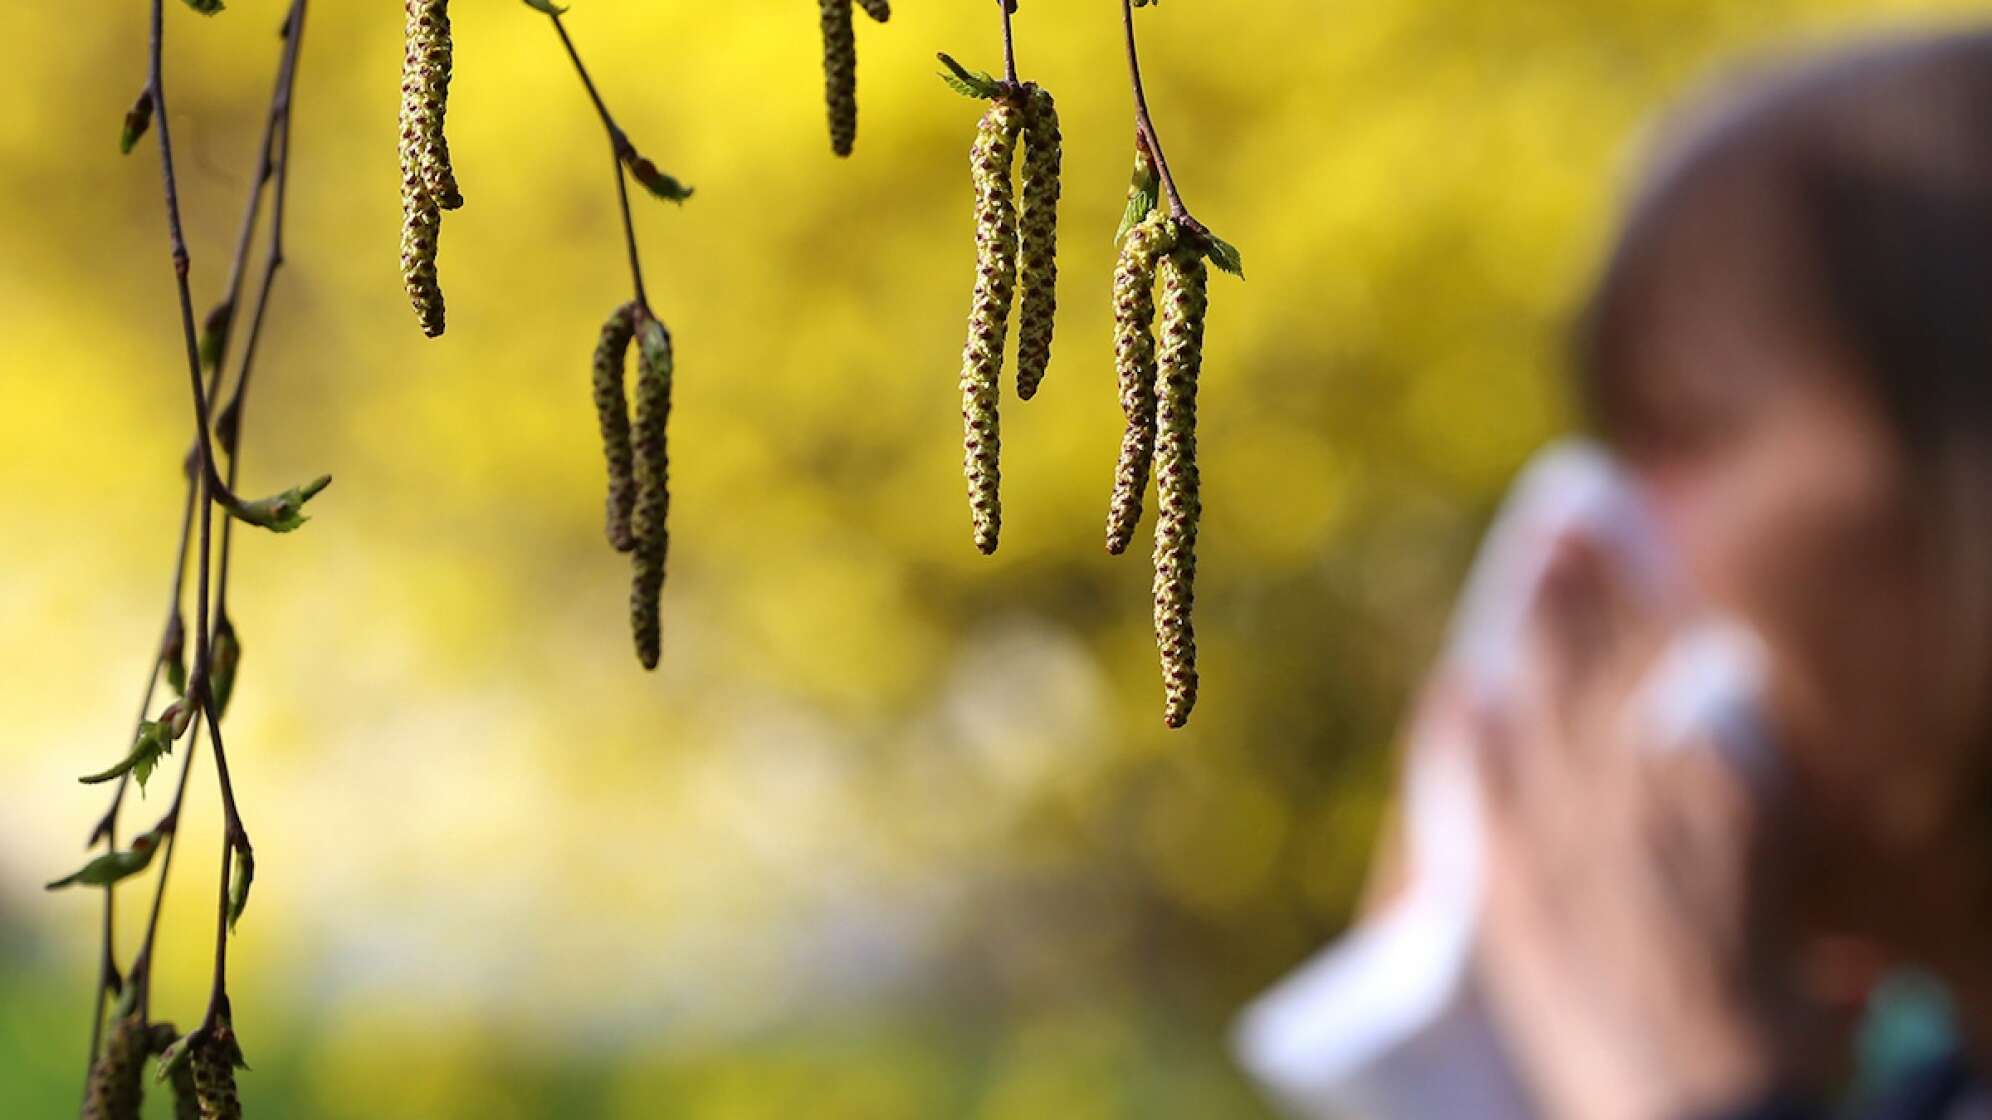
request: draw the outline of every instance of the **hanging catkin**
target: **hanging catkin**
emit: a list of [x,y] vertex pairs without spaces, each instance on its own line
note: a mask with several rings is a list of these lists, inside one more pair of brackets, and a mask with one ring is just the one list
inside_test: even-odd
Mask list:
[[632,440],[636,493],[632,527],[635,543],[631,605],[633,635],[639,658],[645,669],[655,669],[661,653],[660,607],[668,547],[668,455],[667,432],[673,373],[673,354],[669,333],[657,320],[645,314],[637,328],[639,360],[635,419]]
[[82,1120],[138,1120],[142,1099],[141,1080],[145,1061],[151,1052],[150,1035],[137,1014],[118,1015],[111,1022],[101,1050],[90,1071],[81,1113]]
[[1165,723],[1174,729],[1184,726],[1196,704],[1198,688],[1193,612],[1198,527],[1201,510],[1196,431],[1197,397],[1207,305],[1207,268],[1201,248],[1181,244],[1161,261],[1161,321],[1157,381],[1157,432],[1155,458],[1158,509],[1154,556],[1154,600],[1156,633],[1166,692]]
[[[448,93],[453,74],[453,43],[447,0],[405,0],[408,20],[404,66],[404,105],[410,109],[406,126],[413,132],[421,185],[439,209],[454,210],[464,203],[454,176],[445,131]],[[405,84],[412,79],[418,87],[410,91]]]
[[190,1068],[201,1120],[241,1120],[243,1113],[235,1081],[235,1070],[241,1061],[241,1053],[229,1026],[224,1023],[213,1028],[211,1034],[197,1040],[190,1050]]
[[405,33],[398,143],[403,208],[401,267],[407,292],[425,335],[435,338],[445,329],[445,308],[436,268],[442,209],[453,209],[463,204],[450,165],[443,120],[452,66],[447,0],[405,0]]
[[[856,138],[858,117],[857,90],[857,60],[852,0],[819,0],[826,101],[831,142],[834,153],[841,157],[851,155]],[[876,22],[887,23],[891,14],[889,0],[857,0],[857,4]]]
[[605,522],[607,539],[617,551],[632,552],[636,542],[631,523],[637,491],[634,473],[629,409],[624,386],[624,372],[628,348],[634,335],[640,306],[633,302],[617,308],[603,325],[593,360],[593,393],[607,466],[607,488]]
[[985,112],[970,156],[976,197],[977,274],[960,379],[965,437],[964,462],[975,546],[986,555],[998,548],[1001,524],[999,395],[1007,326],[1017,278],[1018,233],[1012,174],[1015,143],[1024,116],[1015,104],[1000,97]]
[[1120,399],[1126,423],[1116,468],[1106,533],[1108,552],[1119,555],[1128,548],[1140,520],[1155,452],[1157,422],[1155,313],[1155,283],[1158,261],[1175,247],[1176,226],[1162,213],[1154,212],[1131,229],[1124,240],[1114,280],[1114,310],[1117,373]]
[[1057,264],[1056,260],[1057,214],[1061,190],[1062,140],[1053,96],[1040,87],[1030,93],[1023,134],[1023,167],[1020,216],[1020,291],[1018,316],[1017,388],[1020,399],[1029,400],[1036,394],[1050,362],[1056,307]]
[[851,0],[820,0],[820,18],[824,53],[823,62],[829,129],[833,151],[837,156],[848,156],[853,149],[857,128],[856,71],[856,53]]

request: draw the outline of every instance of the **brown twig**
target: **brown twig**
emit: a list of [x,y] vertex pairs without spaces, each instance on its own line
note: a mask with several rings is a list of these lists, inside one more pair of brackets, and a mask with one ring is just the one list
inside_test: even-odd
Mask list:
[[1019,79],[1015,51],[1015,39],[1012,27],[1012,16],[1014,12],[1016,0],[995,0],[1002,14],[1003,37],[1006,81],[1012,87],[1019,85]]
[[613,168],[616,180],[619,206],[636,301],[648,314],[649,308],[641,267],[626,181],[625,160],[634,157],[634,149],[623,130],[618,126],[597,89],[559,15],[549,11],[549,16],[567,53],[570,58],[607,133],[612,153]]
[[1121,0],[1126,50],[1134,101],[1136,141],[1148,154],[1154,163],[1170,215],[1178,224],[1199,237],[1208,237],[1208,229],[1191,215],[1183,201],[1163,150],[1146,98],[1137,48],[1132,0]]

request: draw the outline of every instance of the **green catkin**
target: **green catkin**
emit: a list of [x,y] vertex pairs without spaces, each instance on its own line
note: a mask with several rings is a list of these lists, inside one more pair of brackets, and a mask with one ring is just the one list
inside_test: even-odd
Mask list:
[[403,211],[400,250],[404,284],[425,336],[434,338],[445,330],[445,303],[437,272],[441,213],[439,201],[431,191],[439,160],[447,157],[435,147],[441,136],[441,119],[435,91],[447,87],[447,76],[437,80],[434,45],[437,10],[446,8],[439,0],[405,0],[406,28],[398,143]]
[[891,10],[889,0],[857,0],[857,4],[876,22],[883,23],[887,22],[891,15]]
[[674,368],[672,345],[668,331],[656,319],[645,316],[638,327],[639,361],[635,419],[632,437],[636,494],[633,521],[635,544],[631,606],[633,635],[640,661],[646,669],[655,669],[661,653],[661,598],[668,547],[668,450],[667,433]]
[[403,127],[413,127],[421,183],[433,202],[442,210],[455,210],[464,204],[454,176],[445,132],[448,92],[453,75],[453,40],[447,0],[405,0],[408,21],[405,45],[403,100],[408,110]]
[[191,1047],[189,1065],[201,1120],[241,1120],[243,1113],[235,1081],[235,1070],[242,1057],[231,1028],[223,1022]]
[[1158,260],[1173,249],[1176,238],[1175,224],[1158,210],[1135,226],[1124,239],[1114,281],[1114,309],[1117,371],[1120,400],[1126,423],[1116,470],[1106,531],[1106,549],[1117,556],[1127,549],[1139,524],[1155,452],[1157,417],[1156,383],[1157,365],[1154,326],[1156,310],[1154,291]]
[[1018,311],[1017,387],[1020,399],[1032,400],[1042,382],[1050,361],[1056,308],[1057,264],[1056,260],[1057,214],[1061,190],[1062,139],[1054,100],[1047,90],[1038,87],[1030,94],[1023,134],[1023,166],[1020,214],[1020,293]]
[[624,371],[628,349],[635,332],[639,306],[633,302],[617,308],[603,326],[593,358],[593,393],[607,466],[607,491],[605,514],[606,534],[611,545],[619,552],[632,552],[636,543],[631,524],[637,491],[634,475],[630,417],[624,386]]
[[839,157],[848,157],[853,149],[857,131],[856,52],[851,0],[820,0],[820,18],[824,53],[823,62],[829,129],[833,151]]
[[1207,268],[1199,246],[1181,244],[1161,261],[1161,320],[1157,383],[1157,434],[1155,454],[1158,511],[1155,535],[1154,576],[1155,627],[1166,692],[1165,723],[1172,728],[1184,727],[1197,700],[1198,682],[1193,613],[1197,534],[1201,508],[1196,438],[1197,398],[1207,304]]
[[976,195],[977,273],[960,378],[964,427],[964,463],[975,546],[986,555],[998,548],[1001,524],[999,396],[1006,333],[1017,277],[1017,219],[1011,175],[1016,139],[1022,123],[1022,112],[1009,100],[997,99],[983,116],[971,154],[971,167]]
[[142,1078],[145,1061],[151,1050],[150,1034],[136,1014],[117,1016],[111,1023],[101,1050],[91,1069],[80,1115],[83,1120],[138,1120],[142,1099]]

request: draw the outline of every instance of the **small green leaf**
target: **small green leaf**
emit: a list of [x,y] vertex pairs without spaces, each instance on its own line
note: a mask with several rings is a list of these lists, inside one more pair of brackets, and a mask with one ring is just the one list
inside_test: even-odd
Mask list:
[[224,300],[213,307],[205,319],[199,343],[199,354],[203,366],[212,370],[220,363],[222,350],[232,323],[234,309],[232,301]]
[[1151,213],[1159,202],[1159,179],[1153,163],[1144,148],[1138,148],[1135,167],[1131,178],[1128,202],[1114,238],[1116,244],[1123,240],[1130,231]]
[[185,658],[185,634],[183,616],[176,610],[170,619],[162,641],[160,653],[160,662],[163,666],[167,682],[176,695],[185,696],[187,669]]
[[191,1060],[191,1035],[182,1035],[159,1053],[156,1060],[158,1065],[157,1078],[162,1083],[189,1067]]
[[149,865],[158,847],[162,834],[157,829],[134,838],[130,850],[110,852],[92,859],[82,868],[68,876],[48,883],[44,888],[51,891],[77,885],[98,886],[110,886],[142,871]]
[[188,7],[203,15],[213,15],[224,10],[223,0],[184,0]]
[[659,170],[652,161],[625,147],[623,159],[632,174],[652,195],[665,200],[681,204],[693,195],[693,189],[674,177]]
[[232,932],[246,907],[255,872],[253,851],[246,843],[238,841],[234,844],[236,854],[229,896],[227,921]]
[[302,526],[308,519],[300,512],[306,503],[331,483],[331,475],[326,475],[308,484],[290,489],[280,494],[255,501],[238,503],[228,507],[228,512],[241,521],[280,533],[290,532]]
[[173,726],[182,719],[182,705],[176,704],[168,708],[160,720],[141,722],[133,746],[127,756],[108,769],[78,779],[84,784],[102,784],[130,774],[137,780],[142,790],[160,760],[171,751],[173,742],[177,737]]
[[120,141],[120,153],[128,155],[148,130],[153,113],[154,101],[149,86],[141,93],[125,116]]
[[997,98],[1002,93],[1002,83],[989,73],[978,71],[969,71],[946,53],[938,53],[937,57],[949,70],[938,75],[949,88],[968,98],[986,100]]
[[1241,256],[1238,249],[1214,234],[1210,234],[1205,256],[1214,267],[1243,279],[1244,274]]
[[217,625],[211,646],[208,691],[213,701],[217,719],[226,712],[236,679],[241,655],[241,646],[231,621],[224,616]]
[[523,0],[529,7],[551,16],[558,16],[565,13],[568,9],[557,6],[549,0]]

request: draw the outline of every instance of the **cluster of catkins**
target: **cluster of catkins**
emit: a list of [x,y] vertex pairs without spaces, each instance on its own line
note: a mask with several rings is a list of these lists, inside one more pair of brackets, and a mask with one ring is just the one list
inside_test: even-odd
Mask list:
[[[1013,301],[1018,303],[1017,389],[1020,399],[1031,400],[1041,385],[1050,360],[1056,307],[1056,243],[1062,144],[1055,103],[1048,91],[1031,84],[998,83],[984,75],[970,75],[943,57],[956,73],[944,76],[957,91],[990,100],[971,150],[970,166],[975,190],[977,269],[960,378],[964,432],[964,466],[975,546],[986,555],[997,550],[1001,528],[999,400],[1005,347]],[[1020,136],[1024,150],[1021,203],[1011,175]]]
[[[819,0],[824,56],[825,91],[831,144],[836,156],[850,156],[857,132],[856,66],[857,62],[852,0]],[[889,20],[891,13],[889,0],[854,0],[875,22],[883,23]]]
[[[1107,551],[1118,555],[1129,547],[1141,516],[1144,496],[1152,473],[1158,501],[1154,548],[1154,621],[1166,692],[1165,721],[1171,728],[1185,725],[1197,700],[1198,682],[1193,611],[1197,537],[1201,506],[1196,434],[1197,398],[1207,304],[1207,255],[1233,253],[1203,230],[1153,206],[1153,172],[1144,155],[1137,168],[1135,193],[1114,279],[1115,340],[1119,393],[1126,424],[1115,474],[1106,531]],[[1159,275],[1161,296],[1158,339],[1156,287]]]
[[146,1061],[158,1059],[157,1079],[171,1085],[176,1120],[241,1120],[243,1112],[235,1081],[235,1069],[247,1067],[227,1021],[182,1038],[171,1024],[146,1022],[141,1014],[125,1005],[111,1022],[98,1058],[90,1072],[81,1113],[82,1120],[140,1120],[143,1101],[143,1078]]
[[404,0],[406,21],[404,62],[400,90],[399,149],[403,218],[400,252],[404,284],[425,336],[437,337],[445,330],[445,304],[436,268],[442,211],[460,208],[464,204],[453,173],[444,127],[452,68],[452,42],[447,0]]
[[[593,392],[607,465],[606,534],[613,549],[632,554],[631,625],[638,656],[645,669],[654,669],[659,661],[661,642],[660,606],[668,544],[667,516],[669,503],[667,425],[671,402],[673,355],[670,334],[641,302],[633,301],[616,309],[602,327],[593,362]],[[624,385],[625,358],[633,340],[638,345],[638,376],[633,423]]]

